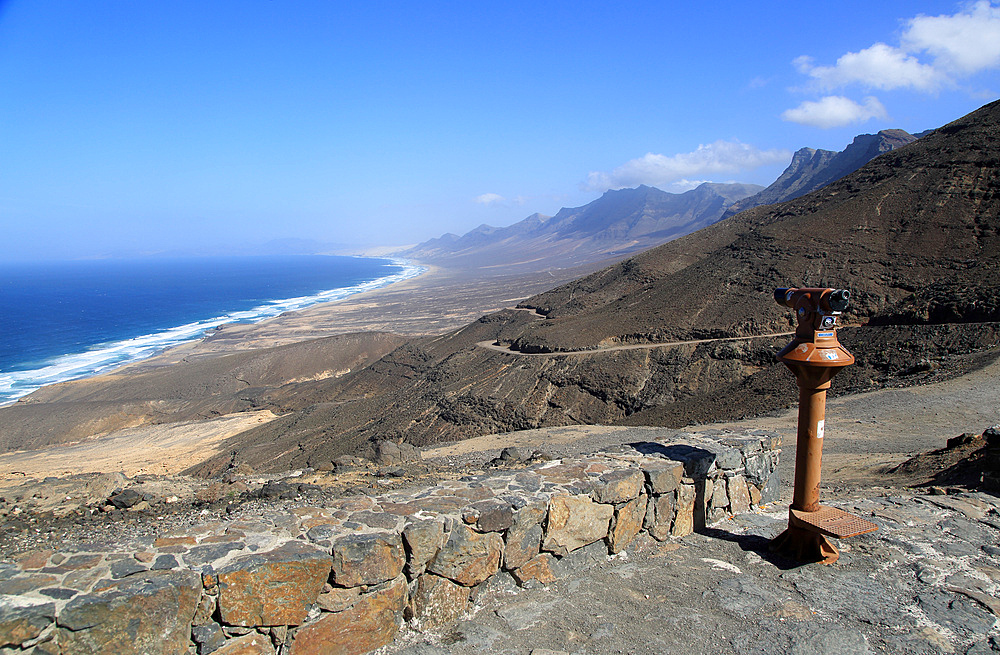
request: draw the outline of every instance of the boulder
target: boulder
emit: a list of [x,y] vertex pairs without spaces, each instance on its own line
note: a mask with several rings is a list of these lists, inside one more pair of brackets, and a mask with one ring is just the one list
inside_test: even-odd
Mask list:
[[607,472],[603,474],[593,488],[592,496],[597,503],[614,504],[630,501],[638,497],[643,487],[644,476],[641,471],[633,469],[627,469]]
[[212,655],[274,655],[275,651],[272,645],[270,638],[257,633],[251,633],[228,641],[216,650],[212,651]]
[[430,519],[416,519],[407,523],[401,535],[409,552],[409,559],[407,565],[407,571],[411,578],[417,576],[425,570],[427,563],[431,561],[445,543],[444,527],[442,521]]
[[53,603],[31,604],[9,604],[3,601],[0,605],[0,647],[11,646],[19,646],[23,643],[38,637],[44,629],[51,625],[55,618],[55,607]]
[[681,484],[677,489],[676,512],[674,522],[671,528],[671,535],[675,537],[681,537],[692,533],[694,529],[694,516],[696,492],[694,484]]
[[642,466],[647,482],[653,494],[662,494],[674,491],[680,482],[684,472],[684,467],[682,463],[669,460],[653,460],[643,462]]
[[186,652],[191,632],[190,623],[196,611],[202,588],[201,576],[193,571],[159,571],[139,574],[105,585],[96,593],[79,596],[70,601],[60,613],[58,641],[63,653],[114,653],[118,655],[171,653]]
[[317,604],[322,610],[330,612],[340,612],[353,606],[361,598],[361,587],[356,587],[344,588],[325,585],[324,589],[317,599]]
[[448,578],[464,586],[473,586],[482,582],[498,571],[504,544],[499,534],[493,532],[479,533],[464,525],[455,524],[447,541],[436,557],[428,566],[428,570]]
[[671,528],[674,522],[676,510],[676,491],[656,497],[648,502],[645,524],[650,536],[659,541],[667,539],[671,534]]
[[301,627],[294,636],[289,655],[327,655],[333,653],[340,655],[361,655],[391,643],[398,630],[407,598],[407,583],[402,576],[363,596],[352,608],[336,613],[325,613],[317,620]]
[[543,530],[541,525],[547,515],[547,506],[542,502],[534,502],[521,507],[515,514],[512,526],[507,530],[504,551],[504,567],[508,570],[520,567],[540,552]]
[[456,583],[447,578],[428,573],[419,578],[409,606],[409,615],[415,619],[420,630],[434,630],[455,621],[469,608],[470,588]]
[[730,512],[734,514],[744,513],[749,511],[751,503],[751,496],[746,479],[742,476],[737,475],[731,478],[727,479],[726,484],[730,507]]
[[553,582],[557,579],[550,566],[554,556],[547,553],[540,553],[516,570],[512,571],[512,575],[516,581],[521,587],[531,581],[535,581],[545,584]]
[[608,541],[610,553],[619,553],[630,544],[641,531],[647,509],[647,496],[642,495],[637,498],[622,504],[615,509],[613,526],[609,532]]
[[117,509],[126,509],[134,506],[143,500],[143,495],[133,488],[128,488],[108,498],[108,502]]
[[351,534],[334,541],[333,550],[332,579],[335,585],[343,587],[354,587],[362,585],[375,585],[392,579],[400,575],[406,560],[401,537],[398,533],[379,532],[366,534]]
[[87,498],[86,504],[90,505],[105,500],[117,489],[121,489],[127,484],[127,480],[123,474],[119,472],[106,472],[98,475],[87,482],[84,488],[84,492]]
[[482,532],[501,532],[509,528],[513,523],[514,512],[510,503],[497,499],[491,499],[473,503],[472,508],[476,514],[476,529]]
[[614,512],[614,506],[594,502],[589,497],[562,495],[550,498],[548,510],[548,523],[542,546],[543,550],[562,556],[577,549],[607,537],[609,525]]
[[301,541],[291,541],[269,552],[240,556],[218,572],[219,597],[218,601],[220,617],[225,624],[247,627],[259,626],[298,625],[305,620],[309,606],[314,603],[331,571],[331,556]]
[[377,464],[382,466],[391,465],[397,465],[422,461],[422,456],[420,450],[414,446],[405,442],[397,443],[392,441],[382,440],[374,443],[371,447],[371,460]]

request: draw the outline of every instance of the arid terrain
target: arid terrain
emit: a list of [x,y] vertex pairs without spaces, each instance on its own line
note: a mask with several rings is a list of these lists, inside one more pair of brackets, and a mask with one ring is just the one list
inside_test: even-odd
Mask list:
[[[605,450],[609,457],[660,436],[734,434],[780,444],[778,499],[676,539],[643,538],[611,557],[603,540],[554,560],[550,582],[515,585],[510,574],[498,574],[468,598],[473,607],[443,632],[405,632],[384,651],[418,655],[454,652],[559,654],[573,652],[734,652],[738,653],[947,652],[980,653],[1000,651],[997,480],[1000,413],[1000,197],[999,193],[1000,104],[994,103],[795,201],[753,209],[617,264],[516,273],[435,267],[418,279],[251,326],[228,326],[201,340],[107,375],[46,387],[0,410],[0,571],[11,592],[87,597],[94,590],[54,587],[45,570],[74,579],[72,552],[144,544],[192,556],[195,528],[227,531],[230,522],[283,534],[326,504],[352,505],[393,490],[420,495],[431,485],[461,483],[470,493],[497,468],[535,466]],[[768,544],[784,525],[795,458],[796,386],[774,354],[789,340],[792,312],[774,303],[773,288],[790,284],[849,287],[855,302],[841,320],[840,339],[858,360],[835,378],[827,409],[822,499],[877,522],[878,531],[841,544],[842,558],[835,567],[804,567],[769,552]],[[143,552],[141,565],[116,554],[108,574],[155,573],[180,566],[172,553]],[[234,646],[250,635],[227,624],[215,636]],[[282,643],[291,630],[276,633],[264,623],[269,642]],[[220,555],[226,544],[195,546]]]

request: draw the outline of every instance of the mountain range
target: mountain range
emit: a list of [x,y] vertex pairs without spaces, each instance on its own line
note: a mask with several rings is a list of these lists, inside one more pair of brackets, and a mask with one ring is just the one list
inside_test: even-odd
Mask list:
[[621,258],[694,232],[748,208],[790,200],[817,189],[854,171],[878,155],[910,143],[919,138],[902,130],[894,129],[859,136],[842,152],[804,148],[795,153],[790,164],[777,180],[765,189],[757,185],[705,183],[684,193],[669,193],[647,185],[608,191],[596,200],[582,207],[562,209],[553,217],[536,213],[508,227],[481,226],[461,236],[449,233],[398,253],[402,256],[456,268],[475,268],[501,265],[523,270],[563,267]]
[[732,203],[762,190],[758,185],[705,183],[681,194],[668,193],[650,186],[608,191],[596,200],[582,207],[562,209],[552,217],[536,213],[517,223],[501,228],[483,225],[461,236],[449,234],[430,240],[399,254],[415,259],[453,267],[466,268],[499,265],[525,270],[545,269],[545,262],[552,262],[552,267],[563,267],[621,257],[700,229],[718,220]]
[[820,188],[853,172],[879,155],[911,143],[928,132],[913,135],[901,129],[880,130],[877,134],[860,134],[841,152],[809,148],[802,148],[794,153],[791,163],[775,181],[765,189],[751,196],[738,200],[728,207],[722,218],[727,218],[752,207],[788,201]]

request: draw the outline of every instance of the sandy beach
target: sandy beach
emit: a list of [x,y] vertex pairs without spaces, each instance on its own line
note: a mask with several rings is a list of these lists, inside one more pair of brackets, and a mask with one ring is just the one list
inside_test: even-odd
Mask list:
[[183,422],[126,429],[73,443],[36,450],[0,454],[0,485],[30,478],[60,477],[84,473],[120,472],[128,477],[145,474],[172,475],[200,461],[222,441],[228,437],[275,418],[269,411],[243,413],[195,422]]

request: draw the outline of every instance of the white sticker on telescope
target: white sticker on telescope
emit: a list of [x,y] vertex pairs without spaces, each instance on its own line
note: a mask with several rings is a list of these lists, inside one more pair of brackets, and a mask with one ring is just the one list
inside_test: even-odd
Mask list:
[[823,439],[825,431],[825,420],[821,420],[817,422],[817,439]]

